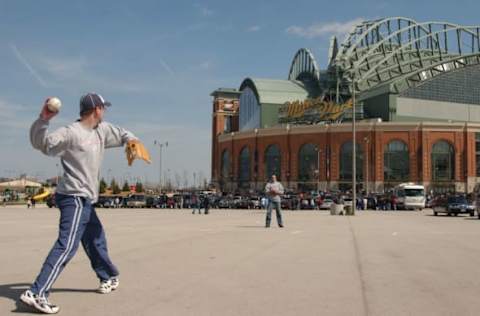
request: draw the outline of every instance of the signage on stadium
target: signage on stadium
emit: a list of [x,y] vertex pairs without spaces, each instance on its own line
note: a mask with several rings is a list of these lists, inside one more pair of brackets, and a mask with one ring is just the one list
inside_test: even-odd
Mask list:
[[343,104],[337,104],[333,102],[323,101],[319,98],[315,99],[307,99],[303,101],[299,101],[287,102],[279,108],[279,123],[306,122],[304,123],[328,122],[341,121],[348,111],[351,117],[352,103],[350,100]]

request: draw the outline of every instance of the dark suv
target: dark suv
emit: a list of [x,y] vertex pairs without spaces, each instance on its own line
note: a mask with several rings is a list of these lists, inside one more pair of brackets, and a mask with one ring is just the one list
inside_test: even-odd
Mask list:
[[439,213],[446,213],[450,216],[452,214],[456,216],[461,213],[466,213],[473,217],[475,212],[475,206],[466,199],[466,197],[460,196],[451,196],[447,198],[441,197],[436,199],[433,204],[433,210],[435,217]]

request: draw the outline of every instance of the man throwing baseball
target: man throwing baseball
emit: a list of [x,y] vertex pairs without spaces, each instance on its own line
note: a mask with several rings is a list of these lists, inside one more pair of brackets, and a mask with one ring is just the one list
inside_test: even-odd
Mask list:
[[271,175],[271,181],[266,184],[265,191],[268,199],[266,219],[266,228],[270,227],[271,219],[272,208],[275,207],[278,227],[284,228],[283,224],[281,210],[281,196],[284,192],[284,189],[281,183],[277,181],[276,175]]
[[111,104],[95,93],[88,93],[80,98],[80,120],[51,133],[47,131],[50,120],[58,113],[50,111],[47,105],[48,99],[43,107],[39,117],[32,125],[30,131],[30,139],[33,147],[47,155],[60,157],[64,173],[57,187],[56,194],[56,203],[60,210],[59,236],[48,255],[33,285],[20,296],[20,301],[42,313],[54,314],[59,312],[59,307],[49,302],[48,297],[50,289],[66,265],[76,252],[81,241],[92,267],[100,281],[98,292],[105,294],[115,290],[119,285],[119,271],[111,261],[108,252],[105,232],[93,206],[98,198],[100,167],[106,148],[118,147],[131,142],[141,144],[131,132],[103,121],[105,110]]

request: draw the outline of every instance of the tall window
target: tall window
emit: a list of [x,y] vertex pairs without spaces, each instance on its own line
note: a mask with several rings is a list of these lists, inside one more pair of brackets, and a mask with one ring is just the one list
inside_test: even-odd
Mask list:
[[246,87],[242,92],[240,96],[239,121],[239,125],[240,131],[248,130],[250,129],[259,128],[260,126],[261,107],[258,102],[257,98],[254,92],[250,87]]
[[265,152],[265,169],[266,173],[265,176],[268,180],[271,176],[271,175],[275,174],[278,180],[281,178],[281,155],[279,147],[276,145],[271,145],[269,146],[268,146]]
[[454,149],[452,145],[445,141],[438,141],[433,145],[432,150],[431,156],[432,168],[432,181],[448,181],[454,179]]
[[229,180],[230,168],[230,156],[228,150],[224,150],[222,156],[222,158],[221,163],[222,161],[221,168],[221,177],[224,181],[228,181]]
[[231,132],[232,128],[232,117],[230,116],[225,116],[224,119],[224,133],[228,133]]
[[[352,141],[348,141],[341,146],[340,153],[340,180],[352,180],[352,150],[353,148]],[[356,142],[356,180],[363,180],[363,152],[360,145]]]
[[480,177],[480,133],[475,133],[476,155],[476,176],[479,177]]
[[299,174],[298,178],[299,182],[308,182],[317,180],[319,169],[318,162],[318,158],[317,147],[313,144],[305,144],[300,148],[299,155],[298,166]]
[[246,146],[241,150],[239,158],[239,181],[241,186],[246,186],[250,180],[250,154],[249,150],[247,146]]
[[409,177],[409,154],[407,145],[403,141],[394,140],[389,143],[385,146],[384,153],[384,181],[408,181]]

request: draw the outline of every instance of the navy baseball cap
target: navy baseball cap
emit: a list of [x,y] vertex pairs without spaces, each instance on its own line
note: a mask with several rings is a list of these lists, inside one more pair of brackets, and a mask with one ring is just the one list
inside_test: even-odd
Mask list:
[[111,103],[106,101],[102,96],[96,93],[87,93],[80,98],[80,115],[81,115],[86,112],[93,109],[98,106],[108,107],[111,106]]

